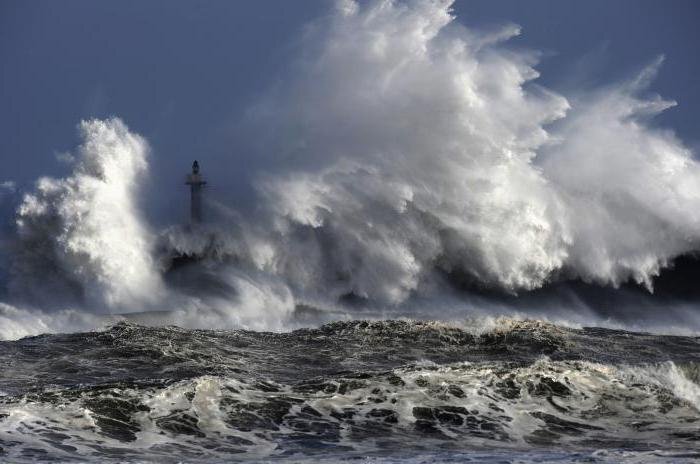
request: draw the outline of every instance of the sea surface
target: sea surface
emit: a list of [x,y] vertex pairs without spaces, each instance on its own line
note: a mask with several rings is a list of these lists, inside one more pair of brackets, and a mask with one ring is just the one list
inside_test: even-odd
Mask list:
[[488,329],[435,322],[392,320],[335,322],[317,328],[281,333],[154,328],[123,322],[98,332],[44,335],[0,343],[0,462],[227,462],[240,460],[264,462],[377,462],[381,463],[478,462],[496,463],[567,462],[700,462],[700,338],[644,334],[597,328],[572,329],[534,321],[503,320]]

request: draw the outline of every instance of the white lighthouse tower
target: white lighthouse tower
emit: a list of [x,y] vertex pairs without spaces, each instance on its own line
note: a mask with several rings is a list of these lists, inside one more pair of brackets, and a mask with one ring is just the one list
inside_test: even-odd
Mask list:
[[202,188],[206,183],[199,171],[199,165],[197,160],[195,160],[192,165],[192,173],[187,176],[186,184],[190,186],[191,196],[190,220],[192,224],[200,223],[202,219],[202,207],[201,202]]

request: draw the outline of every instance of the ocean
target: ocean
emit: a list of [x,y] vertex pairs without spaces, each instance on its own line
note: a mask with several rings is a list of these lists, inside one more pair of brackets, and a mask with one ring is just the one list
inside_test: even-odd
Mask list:
[[598,328],[572,329],[542,322],[502,319],[490,328],[439,322],[404,320],[331,322],[320,327],[273,333],[238,330],[195,330],[172,327],[147,327],[124,321],[101,331],[34,336],[0,343],[0,462],[104,462],[137,463],[164,462],[364,462],[391,463],[471,462],[504,463],[564,462],[688,463],[700,460],[700,337],[656,335]]

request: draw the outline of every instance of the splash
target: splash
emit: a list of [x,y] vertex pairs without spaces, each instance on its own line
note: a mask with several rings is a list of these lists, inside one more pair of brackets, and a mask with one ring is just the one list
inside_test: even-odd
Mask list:
[[650,118],[676,104],[656,96],[644,101],[636,95],[645,90],[664,59],[659,58],[634,80],[579,98],[556,132],[560,142],[543,150],[542,159],[538,164],[557,194],[566,205],[565,214],[572,236],[565,265],[579,278],[617,286],[631,278],[653,291],[653,279],[675,256],[700,249],[700,168],[692,153],[671,131],[655,129],[647,124]]
[[119,310],[126,313],[133,307],[157,301],[162,292],[162,285],[151,256],[153,237],[138,212],[137,195],[147,171],[148,144],[141,136],[131,133],[121,120],[114,118],[104,121],[94,120],[82,122],[79,127],[83,143],[79,148],[72,175],[63,179],[43,178],[38,180],[34,191],[25,195],[17,211],[18,252],[14,259],[12,290],[33,301],[43,302],[67,295],[97,311]]
[[[575,95],[561,95],[537,85],[537,53],[509,49],[507,41],[521,32],[514,24],[486,32],[467,29],[454,20],[450,1],[376,2],[361,5],[345,0],[332,13],[307,26],[287,76],[247,112],[243,126],[261,171],[251,180],[258,195],[256,212],[245,215],[218,203],[216,220],[196,228],[173,227],[154,232],[142,215],[137,199],[148,172],[149,147],[144,138],[128,130],[119,119],[81,122],[82,144],[74,158],[72,173],[63,179],[42,178],[23,198],[17,212],[17,235],[12,253],[11,294],[50,324],[64,324],[40,314],[57,310],[96,313],[152,312],[144,317],[151,323],[175,323],[192,327],[289,328],[296,305],[310,301],[338,309],[342,317],[353,317],[351,303],[360,301],[396,316],[417,304],[440,309],[448,293],[451,315],[473,308],[451,292],[456,287],[518,295],[570,278],[615,287],[631,280],[653,290],[654,278],[677,257],[697,250],[700,243],[700,168],[691,151],[671,132],[654,128],[650,118],[674,104],[646,93],[660,59],[634,80]],[[184,268],[173,265],[182,256],[190,260]],[[498,313],[522,312],[498,306]],[[581,311],[561,307],[561,315]]]
[[277,171],[257,183],[278,231],[277,269],[302,289],[335,289],[336,295],[351,294],[395,304],[425,290],[438,275],[473,285],[514,292],[539,288],[561,276],[617,286],[631,278],[652,290],[652,280],[674,257],[699,248],[700,170],[691,153],[671,132],[653,129],[648,118],[673,105],[657,97],[645,100],[640,97],[660,63],[655,63],[633,82],[618,84],[570,100],[536,85],[535,54],[511,51],[502,43],[520,32],[514,25],[483,35],[455,25],[448,2],[376,2],[363,7],[347,2],[331,20],[317,24],[305,38],[293,79],[274,91],[255,113],[256,122],[278,136],[264,150],[276,154]]

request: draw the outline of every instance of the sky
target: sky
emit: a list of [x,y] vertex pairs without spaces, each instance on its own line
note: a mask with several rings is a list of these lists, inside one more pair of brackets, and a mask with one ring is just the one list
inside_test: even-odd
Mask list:
[[[154,223],[167,223],[185,213],[186,191],[180,182],[192,159],[198,158],[214,192],[222,188],[244,208],[250,197],[249,178],[257,166],[248,158],[238,166],[236,160],[247,147],[236,137],[236,126],[249,107],[270,87],[283,81],[296,42],[309,22],[330,12],[333,2],[317,0],[236,2],[224,1],[135,1],[104,2],[80,1],[0,1],[0,159],[4,167],[0,181],[12,180],[21,188],[29,188],[39,175],[64,175],[68,168],[56,155],[73,150],[78,142],[76,127],[81,119],[120,116],[131,129],[145,136],[152,146],[152,189],[173,191],[172,201],[159,194],[146,206]],[[470,27],[483,28],[511,22],[522,26],[522,34],[508,43],[510,47],[535,49],[541,52],[538,83],[569,95],[581,89],[629,77],[663,53],[665,62],[651,90],[679,104],[658,117],[657,125],[674,129],[687,144],[696,148],[700,126],[700,91],[698,87],[700,30],[697,26],[700,4],[691,0],[558,1],[554,0],[462,0],[453,5],[457,21]]]

